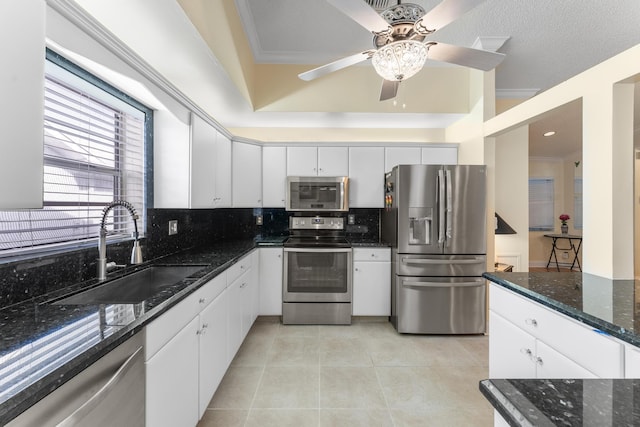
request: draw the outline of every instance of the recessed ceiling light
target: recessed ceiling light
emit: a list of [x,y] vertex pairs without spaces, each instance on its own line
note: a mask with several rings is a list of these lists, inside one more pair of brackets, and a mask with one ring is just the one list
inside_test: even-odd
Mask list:
[[542,135],[545,137],[549,137],[555,135],[556,132],[554,131],[548,131],[550,132],[546,132]]

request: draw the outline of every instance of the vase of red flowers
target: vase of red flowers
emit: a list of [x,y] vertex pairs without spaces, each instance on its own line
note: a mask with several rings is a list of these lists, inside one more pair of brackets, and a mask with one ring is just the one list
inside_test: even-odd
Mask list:
[[569,218],[571,217],[567,214],[561,214],[559,217],[559,218],[561,222],[561,230],[562,234],[568,234],[568,227],[567,220],[571,219]]

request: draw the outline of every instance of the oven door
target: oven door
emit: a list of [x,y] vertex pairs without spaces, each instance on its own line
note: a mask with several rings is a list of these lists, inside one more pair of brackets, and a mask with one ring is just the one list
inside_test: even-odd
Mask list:
[[283,280],[283,302],[352,302],[352,248],[288,248],[284,247],[284,251]]

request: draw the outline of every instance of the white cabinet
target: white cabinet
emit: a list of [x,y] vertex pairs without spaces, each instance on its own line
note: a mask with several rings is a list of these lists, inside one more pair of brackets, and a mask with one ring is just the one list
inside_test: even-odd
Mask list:
[[198,421],[198,336],[199,318],[195,317],[151,358],[146,363],[146,425],[152,427],[195,426]]
[[282,292],[283,270],[283,249],[280,247],[272,248],[259,248],[260,278],[260,306],[259,315],[278,316],[282,315]]
[[353,248],[353,316],[390,316],[391,306],[391,279],[390,248]]
[[222,290],[201,312],[199,318],[199,402],[199,418],[201,418],[221,381],[227,369],[227,323],[228,295],[226,291],[226,275],[223,273],[214,279],[216,288]]
[[348,155],[349,157],[348,147],[287,147],[287,176],[348,176],[349,170]]
[[384,160],[385,158],[384,147],[349,147],[349,208],[382,208],[384,204]]
[[227,328],[227,365],[229,365],[233,359],[242,342],[242,331],[243,312],[242,308],[243,304],[242,296],[243,298],[242,288],[247,286],[246,285],[249,272],[247,271],[231,283],[227,287],[228,297]]
[[286,147],[263,146],[262,151],[262,206],[272,208],[285,208],[286,179],[287,173],[286,165],[287,151]]
[[[229,294],[228,298],[227,329],[227,362],[230,363],[237,352],[241,344],[256,318],[259,305],[259,292],[257,278],[255,271],[259,268],[257,264],[254,270],[254,257],[258,256],[255,249],[251,254],[247,255],[227,270],[229,284],[227,290]],[[255,262],[258,263],[257,258]]]
[[43,203],[43,157],[45,30],[45,14],[46,2],[42,0],[25,2],[21,1],[0,1],[0,48],[3,64],[0,68],[0,83],[1,87],[0,108],[0,178],[0,209],[41,208]]
[[246,207],[250,208],[262,206],[262,159],[261,146],[233,141],[232,166],[232,203],[233,207]]
[[385,147],[385,172],[390,172],[396,165],[403,165],[420,164],[422,155],[420,147]]
[[625,351],[625,378],[640,378],[640,348],[638,347],[627,344],[624,345]]
[[[505,356],[501,354],[512,339],[505,338],[504,328],[500,329],[500,318],[536,339],[536,349],[533,353],[535,357],[546,357],[545,365],[538,367],[538,372],[544,372],[544,375],[561,375],[565,377],[572,376],[577,378],[594,376],[602,378],[622,378],[624,371],[622,348],[620,343],[596,330],[559,313],[550,310],[531,300],[516,294],[498,285],[490,284],[490,306],[491,310],[490,329],[490,376],[495,377],[507,377],[502,370],[499,360]],[[513,357],[520,350],[511,348]]]
[[193,208],[209,208],[215,206],[216,190],[216,169],[215,167],[217,130],[212,126],[196,115],[192,113],[191,124],[191,198],[190,206]]
[[215,175],[215,187],[214,208],[224,208],[232,206],[232,144],[230,139],[218,132],[216,140]]
[[195,114],[190,115],[190,126],[186,125],[176,118],[165,112],[155,113],[164,117],[159,122],[165,127],[155,129],[156,139],[154,146],[154,203],[156,208],[218,208],[231,206],[231,141],[210,124]]
[[496,313],[490,310],[489,325],[489,374],[490,378],[536,378],[535,364],[532,359],[535,355],[535,338]]
[[453,165],[457,164],[457,156],[458,150],[457,146],[453,146],[449,147],[423,147],[422,149],[421,164],[444,164]]

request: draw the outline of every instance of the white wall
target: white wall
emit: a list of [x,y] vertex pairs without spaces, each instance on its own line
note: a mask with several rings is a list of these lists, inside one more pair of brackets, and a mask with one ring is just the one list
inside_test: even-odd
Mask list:
[[583,109],[583,211],[584,226],[583,256],[585,272],[613,279],[634,279],[633,256],[633,221],[633,125],[632,121],[633,97],[633,87],[630,83],[636,80],[640,72],[640,44],[508,110],[485,123],[485,136],[496,136],[532,122],[543,113],[582,97]]
[[495,249],[496,261],[515,265],[514,271],[529,271],[529,230],[528,193],[529,165],[528,142],[528,126],[523,126],[496,138],[495,149],[495,211],[518,233],[511,235],[495,235]]

